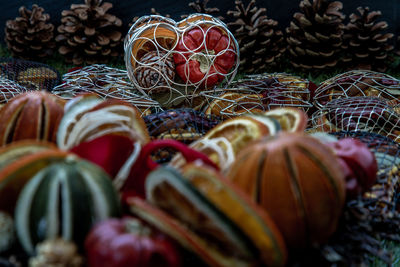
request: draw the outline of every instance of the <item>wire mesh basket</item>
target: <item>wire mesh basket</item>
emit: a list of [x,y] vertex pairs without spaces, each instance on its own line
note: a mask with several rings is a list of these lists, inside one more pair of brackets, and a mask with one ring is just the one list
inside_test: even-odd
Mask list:
[[1,76],[0,77],[0,104],[3,104],[7,102],[12,98],[20,94],[28,91],[26,88],[20,85],[13,81],[8,79]]
[[110,98],[123,100],[130,103],[139,109],[143,115],[153,112],[158,112],[162,110],[157,102],[140,94],[129,80],[126,71],[99,64],[95,64],[68,73],[63,76],[63,83],[52,90],[53,93],[65,99],[70,99],[82,93],[95,93],[105,99]]
[[393,105],[390,101],[376,97],[355,97],[351,98],[341,98],[335,99],[326,104],[323,108],[315,112],[311,118],[312,127],[310,131],[336,132],[343,131],[364,131],[376,133],[388,137],[396,142],[400,141],[399,135],[400,133],[400,120],[399,109],[397,105]]
[[205,115],[204,113],[187,108],[182,109],[168,110],[153,114],[148,115],[143,117],[148,129],[150,136],[154,139],[174,139],[182,142],[188,144],[198,139],[211,129],[221,122],[220,118],[210,115]]
[[[150,135],[152,139],[172,139],[177,140],[185,144],[189,144],[205,135],[211,129],[221,122],[220,118],[210,115],[205,115],[204,113],[188,108],[181,108],[183,109],[178,109],[163,111],[155,114],[151,114],[143,117]],[[163,149],[158,151],[153,155],[153,159],[160,163],[164,163],[170,161],[176,152],[172,149],[167,149]]]
[[45,90],[50,91],[61,82],[61,76],[57,70],[45,64],[40,63],[36,62],[19,59],[9,58],[0,58],[0,76],[6,78],[15,82],[19,84],[29,90]]
[[193,14],[179,22],[158,15],[144,16],[138,19],[131,27],[124,41],[125,61],[129,77],[133,83],[144,95],[148,95],[160,102],[162,106],[169,107],[176,106],[181,103],[191,108],[192,99],[201,92],[232,81],[236,73],[239,63],[239,47],[236,40],[224,22],[207,14]]
[[205,97],[206,101],[204,110],[206,114],[211,114],[224,117],[231,117],[240,115],[244,113],[252,113],[265,111],[279,107],[290,107],[299,108],[307,112],[313,106],[311,101],[312,91],[316,86],[309,81],[296,76],[284,73],[263,73],[265,74],[248,75],[236,81],[231,83],[229,87],[223,89],[200,93]]
[[330,101],[338,98],[364,96],[375,96],[391,100],[396,99],[400,96],[400,81],[392,76],[382,73],[365,70],[353,70],[345,73],[340,74],[321,83],[319,87],[316,90],[314,99],[316,107],[321,108]]

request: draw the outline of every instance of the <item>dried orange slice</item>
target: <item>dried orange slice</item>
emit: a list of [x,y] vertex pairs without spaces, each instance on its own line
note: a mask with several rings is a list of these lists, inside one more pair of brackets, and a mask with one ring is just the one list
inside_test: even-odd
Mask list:
[[275,224],[266,212],[252,201],[249,196],[245,194],[214,169],[204,165],[194,163],[186,164],[182,171],[182,177],[186,179],[218,209],[222,212],[240,229],[249,237],[251,241],[258,251],[262,262],[268,266],[283,266],[286,260],[286,250],[283,238]]
[[300,109],[287,107],[279,108],[270,110],[266,112],[253,115],[251,115],[251,118],[258,120],[262,122],[264,117],[268,117],[276,119],[279,123],[281,127],[282,131],[293,132],[304,132],[307,126],[308,118],[305,112]]
[[147,53],[151,51],[158,50],[169,51],[175,46],[178,39],[178,34],[172,25],[165,23],[159,23],[151,22],[147,25],[142,25],[143,29],[137,33],[136,40],[132,43],[131,56],[130,58],[133,70],[135,67],[137,62],[140,62],[140,59]]
[[265,117],[262,122],[256,118],[243,116],[231,119],[230,119],[218,125],[207,133],[204,137],[204,139],[210,139],[217,138],[221,137],[226,139],[232,144],[233,152],[236,154],[243,148],[251,141],[258,139],[265,136],[271,135],[275,135],[281,128],[277,120],[269,117]]
[[[259,139],[265,136],[274,135],[281,129],[279,122],[275,118],[265,116],[261,118],[255,117],[243,116],[230,119],[218,125],[211,130],[202,138],[191,144],[190,147],[195,149],[205,154],[224,172],[228,171],[237,154],[252,141]],[[170,163],[174,167],[179,168],[183,166],[186,162],[180,153],[177,153]]]
[[262,98],[263,96],[260,94],[247,94],[232,92],[227,92],[217,97],[210,103],[205,111],[205,114],[210,114],[219,116],[224,117],[229,117],[235,115],[239,115],[245,113],[252,113],[254,109],[257,112],[264,109],[263,107]]
[[205,241],[210,250],[217,252],[223,260],[217,266],[253,266],[249,263],[254,261],[257,256],[255,249],[247,236],[223,213],[218,209],[192,185],[176,170],[168,166],[158,168],[147,176],[145,184],[147,201],[156,206],[176,219],[186,227],[192,231],[201,239]]
[[181,28],[187,27],[188,25],[192,23],[199,22],[215,21],[215,18],[207,14],[193,14],[191,15],[179,22],[178,23],[178,27]]

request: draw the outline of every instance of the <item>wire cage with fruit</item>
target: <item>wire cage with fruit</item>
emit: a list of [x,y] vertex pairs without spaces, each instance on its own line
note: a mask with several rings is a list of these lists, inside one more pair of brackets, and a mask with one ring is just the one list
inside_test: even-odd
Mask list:
[[144,16],[138,19],[131,27],[125,39],[124,45],[125,53],[125,61],[129,77],[138,90],[144,95],[148,95],[157,100],[163,105],[168,107],[183,103],[187,107],[192,107],[193,98],[204,90],[209,90],[232,81],[235,76],[239,63],[239,46],[233,35],[222,21],[209,15],[195,13],[178,22],[158,15]]

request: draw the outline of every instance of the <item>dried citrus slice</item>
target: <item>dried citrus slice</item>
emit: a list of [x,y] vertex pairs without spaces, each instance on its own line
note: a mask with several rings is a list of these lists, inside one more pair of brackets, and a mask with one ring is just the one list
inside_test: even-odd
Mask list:
[[258,139],[262,137],[270,135],[274,135],[281,129],[279,124],[277,120],[269,117],[265,117],[261,122],[259,118],[241,116],[236,118],[230,119],[218,125],[207,133],[204,137],[204,139],[210,139],[222,137],[226,139],[231,143],[235,155],[251,141]]
[[212,101],[210,103],[205,111],[205,114],[210,114],[225,117],[229,117],[235,115],[239,115],[245,113],[252,113],[254,109],[256,111],[264,110],[262,102],[263,95],[259,94],[247,94],[232,92],[227,92],[217,97]]
[[151,22],[146,25],[142,25],[143,29],[139,29],[137,33],[137,37],[132,46],[130,59],[131,59],[132,68],[134,69],[137,63],[144,55],[150,51],[159,50],[169,51],[171,49],[175,46],[178,39],[178,33],[171,24],[165,23],[159,23]]
[[191,230],[198,236],[206,240],[209,248],[213,250],[217,250],[227,258],[235,259],[237,261],[231,260],[231,265],[225,266],[246,266],[251,264],[244,264],[255,261],[257,254],[254,246],[251,241],[237,225],[232,222],[225,214],[218,209],[176,170],[170,167],[160,167],[147,176],[145,185],[147,200],[169,214],[174,217]]
[[305,112],[300,109],[287,107],[279,108],[270,110],[266,112],[253,115],[251,117],[262,122],[264,116],[276,119],[279,123],[283,131],[294,132],[304,132],[307,126],[308,118]]
[[[238,152],[244,148],[248,144],[253,141],[261,138],[265,136],[274,135],[281,129],[278,121],[274,118],[265,116],[259,117],[242,116],[230,119],[218,125],[212,129],[202,138],[191,144],[190,147],[195,149],[205,154],[224,172],[228,170],[233,162]],[[170,164],[178,169],[186,163],[182,156],[178,153],[172,160]]]
[[222,176],[214,169],[200,164],[192,163],[188,163],[182,170],[182,176],[186,179],[204,196],[218,209],[223,213],[249,237],[259,252],[259,256],[264,264],[268,266],[284,266],[287,255],[286,248],[282,236],[272,220],[269,216],[263,209],[252,202],[251,199]]
[[165,233],[175,240],[186,249],[196,254],[206,263],[210,266],[219,267],[231,266],[236,267],[246,267],[250,264],[246,264],[234,258],[229,258],[222,254],[217,250],[210,247],[205,239],[197,235],[189,228],[184,225],[164,211],[154,206],[142,199],[134,197],[136,198],[129,198],[128,202],[131,212],[136,216]]
[[195,23],[203,22],[204,23],[208,21],[213,22],[217,21],[216,20],[215,18],[207,14],[201,14],[197,13],[195,14],[189,15],[188,17],[179,22],[178,23],[178,27],[181,28],[185,28],[189,25]]

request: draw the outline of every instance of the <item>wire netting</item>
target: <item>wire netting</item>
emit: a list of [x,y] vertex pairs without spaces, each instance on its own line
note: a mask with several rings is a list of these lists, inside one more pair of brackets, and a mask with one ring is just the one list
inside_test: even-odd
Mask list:
[[365,131],[380,134],[396,141],[400,141],[399,135],[400,133],[400,122],[399,107],[387,100],[376,97],[354,97],[350,98],[341,98],[335,99],[329,102],[321,109],[317,111],[312,115],[311,120],[312,126],[311,131],[335,132],[342,131]]
[[24,87],[28,90],[45,90],[50,91],[61,82],[61,76],[57,70],[45,64],[40,63],[36,62],[19,59],[9,58],[0,58],[0,75],[19,84]]
[[321,83],[319,87],[316,90],[314,99],[316,107],[321,108],[330,101],[338,98],[364,96],[374,96],[391,100],[396,99],[400,96],[400,81],[392,76],[382,73],[365,70],[353,70],[348,72],[340,74]]
[[116,99],[123,100],[130,103],[139,109],[143,115],[153,112],[158,112],[162,110],[158,103],[150,98],[142,95],[129,80],[126,71],[100,64],[94,64],[68,73],[63,76],[63,83],[52,90],[53,93],[65,99],[70,99],[82,93],[95,93],[105,99],[111,98]]
[[312,107],[311,98],[313,84],[309,81],[299,77],[284,73],[263,73],[265,74],[248,75],[230,84],[229,87],[212,91],[207,91],[200,93],[205,97],[206,101],[204,109],[205,113],[225,117],[232,117],[240,115],[244,113],[252,113],[265,111],[279,107],[290,107],[299,108],[307,112]]
[[3,77],[4,76],[0,76],[0,104],[3,104],[9,101],[11,98],[27,91],[27,89],[13,81]]

